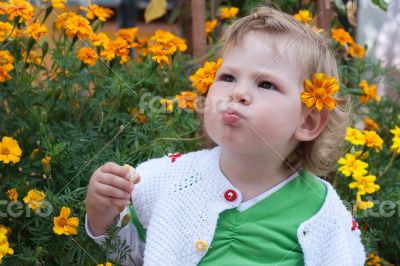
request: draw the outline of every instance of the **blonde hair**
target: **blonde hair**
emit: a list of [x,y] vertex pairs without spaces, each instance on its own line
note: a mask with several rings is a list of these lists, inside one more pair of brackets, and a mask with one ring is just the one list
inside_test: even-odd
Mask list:
[[[227,28],[218,46],[222,49],[222,54],[231,47],[239,44],[245,34],[251,31],[259,31],[281,37],[289,37],[292,41],[293,46],[296,48],[297,60],[298,65],[303,66],[305,71],[305,78],[310,79],[313,73],[318,73],[322,72],[327,75],[336,77],[339,81],[339,76],[336,61],[325,37],[318,33],[308,26],[298,21],[291,16],[276,9],[264,5],[258,7],[250,14],[237,20]],[[285,167],[296,169],[303,167],[307,170],[319,176],[324,176],[335,170],[337,161],[340,155],[340,148],[343,144],[345,132],[349,122],[348,118],[349,112],[350,98],[342,96],[336,95],[337,106],[330,111],[328,123],[318,137],[312,141],[302,142],[289,155],[283,163]]]

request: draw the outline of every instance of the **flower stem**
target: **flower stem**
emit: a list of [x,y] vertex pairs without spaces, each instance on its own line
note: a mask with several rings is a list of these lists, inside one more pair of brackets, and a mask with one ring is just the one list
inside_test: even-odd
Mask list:
[[397,155],[397,154],[398,153],[394,152],[389,162],[382,173],[381,172],[380,177],[383,177],[393,164],[394,161]]

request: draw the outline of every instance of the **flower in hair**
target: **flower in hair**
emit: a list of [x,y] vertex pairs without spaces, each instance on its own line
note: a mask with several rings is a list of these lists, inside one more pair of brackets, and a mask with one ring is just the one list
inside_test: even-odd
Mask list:
[[308,107],[306,108],[311,108],[316,107],[318,111],[321,111],[324,106],[331,111],[336,105],[336,100],[331,96],[338,91],[339,87],[339,81],[334,77],[328,76],[324,73],[315,73],[312,77],[312,81],[306,79],[304,83],[304,87],[305,91],[301,93],[301,101]]

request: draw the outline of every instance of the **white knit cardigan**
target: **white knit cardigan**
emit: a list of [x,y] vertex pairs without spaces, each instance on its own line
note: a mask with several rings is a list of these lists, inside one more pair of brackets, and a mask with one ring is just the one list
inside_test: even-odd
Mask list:
[[[166,156],[149,160],[137,166],[137,172],[142,178],[140,183],[136,185],[132,197],[136,212],[140,222],[147,231],[145,243],[140,240],[135,226],[131,223],[122,228],[119,234],[122,240],[126,240],[132,249],[131,255],[136,265],[179,266],[197,265],[206,252],[213,239],[219,214],[225,210],[236,207],[242,202],[242,196],[239,190],[230,183],[220,170],[219,163],[220,147],[183,154],[172,163],[173,158]],[[365,251],[360,239],[360,229],[352,230],[352,216],[343,204],[334,188],[327,182],[315,176],[319,181],[327,187],[327,194],[324,202],[319,212],[301,224],[297,231],[298,239],[304,254],[304,261],[306,266],[360,266],[365,264]],[[90,230],[86,216],[85,224],[87,233],[95,241],[101,245],[106,235],[94,236]],[[226,200],[223,195],[229,188],[237,191],[237,199],[232,202]],[[199,240],[205,241],[207,249],[202,252],[195,248],[195,243]],[[120,220],[128,211],[127,207],[120,215]],[[135,265],[127,260],[124,265]]]

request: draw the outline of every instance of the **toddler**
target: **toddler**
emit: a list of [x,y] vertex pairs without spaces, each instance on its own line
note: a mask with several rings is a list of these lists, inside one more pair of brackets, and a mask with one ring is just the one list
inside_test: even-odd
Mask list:
[[[88,187],[86,225],[87,234],[99,244],[104,241],[106,228],[119,215],[118,227],[125,214],[129,213],[133,219],[118,234],[130,246],[132,259],[127,259],[124,265],[229,265],[239,266],[278,265],[352,266],[364,265],[365,251],[360,239],[360,230],[331,184],[319,177],[334,171],[347,124],[346,101],[338,96],[338,72],[336,63],[322,35],[288,15],[268,7],[258,7],[254,12],[234,22],[223,35],[222,63],[207,94],[203,118],[206,132],[215,144],[214,148],[150,159],[138,165],[136,170],[142,181],[136,185],[131,185],[127,169],[112,162],[106,163],[93,173]],[[128,205],[121,213],[118,209]]]

